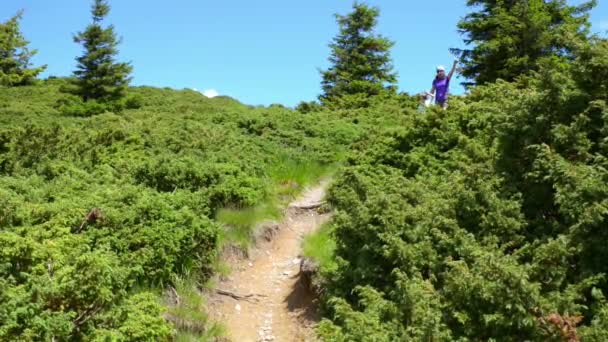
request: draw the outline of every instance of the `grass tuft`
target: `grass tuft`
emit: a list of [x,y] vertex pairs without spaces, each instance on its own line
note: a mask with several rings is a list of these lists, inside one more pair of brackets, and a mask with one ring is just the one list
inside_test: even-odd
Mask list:
[[281,217],[281,213],[277,205],[270,201],[254,207],[239,209],[225,208],[219,210],[216,216],[216,220],[226,226],[220,237],[220,243],[224,245],[229,242],[242,248],[247,248],[251,243],[254,231],[253,230],[256,225],[262,221],[279,219]]
[[177,332],[175,339],[177,341],[191,342],[198,341],[215,341],[216,338],[225,336],[225,331],[224,327],[211,321],[206,311],[206,307],[204,299],[198,288],[197,282],[191,278],[181,278],[176,280],[174,289],[178,299],[176,304],[169,306],[167,313],[170,317]]
[[226,226],[220,238],[221,245],[232,244],[247,249],[251,244],[256,225],[264,221],[280,219],[282,214],[281,208],[285,206],[302,192],[305,187],[316,182],[321,178],[329,174],[335,169],[336,165],[325,166],[315,162],[296,160],[287,156],[282,156],[269,170],[270,185],[271,189],[270,194],[264,202],[256,206],[244,208],[224,208],[217,211],[216,220]]
[[303,244],[303,255],[317,262],[321,270],[330,272],[338,267],[335,261],[335,256],[336,244],[331,234],[332,232],[332,225],[328,223],[321,226],[319,230],[305,236]]

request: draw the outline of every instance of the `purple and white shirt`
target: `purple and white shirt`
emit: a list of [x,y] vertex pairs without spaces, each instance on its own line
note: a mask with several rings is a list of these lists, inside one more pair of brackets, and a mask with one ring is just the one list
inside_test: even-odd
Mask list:
[[443,79],[434,78],[433,83],[433,87],[435,87],[436,93],[436,102],[445,102],[447,99],[449,92],[449,84],[450,80],[447,76]]

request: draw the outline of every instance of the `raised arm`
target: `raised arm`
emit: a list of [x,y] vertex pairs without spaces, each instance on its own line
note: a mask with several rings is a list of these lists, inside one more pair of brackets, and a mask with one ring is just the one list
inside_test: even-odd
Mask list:
[[453,63],[452,67],[447,77],[447,78],[451,80],[452,77],[455,71],[458,61],[456,58]]

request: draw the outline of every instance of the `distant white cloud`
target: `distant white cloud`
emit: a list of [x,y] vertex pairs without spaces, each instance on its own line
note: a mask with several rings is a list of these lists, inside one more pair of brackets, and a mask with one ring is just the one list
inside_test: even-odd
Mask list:
[[204,91],[202,93],[205,97],[212,98],[218,96],[219,94],[216,90],[212,89],[208,89]]

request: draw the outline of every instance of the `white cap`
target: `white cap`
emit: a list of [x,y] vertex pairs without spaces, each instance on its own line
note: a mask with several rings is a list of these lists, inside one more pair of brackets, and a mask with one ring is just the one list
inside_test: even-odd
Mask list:
[[439,71],[445,71],[445,67],[442,65],[438,65],[440,66],[437,66],[436,70]]

